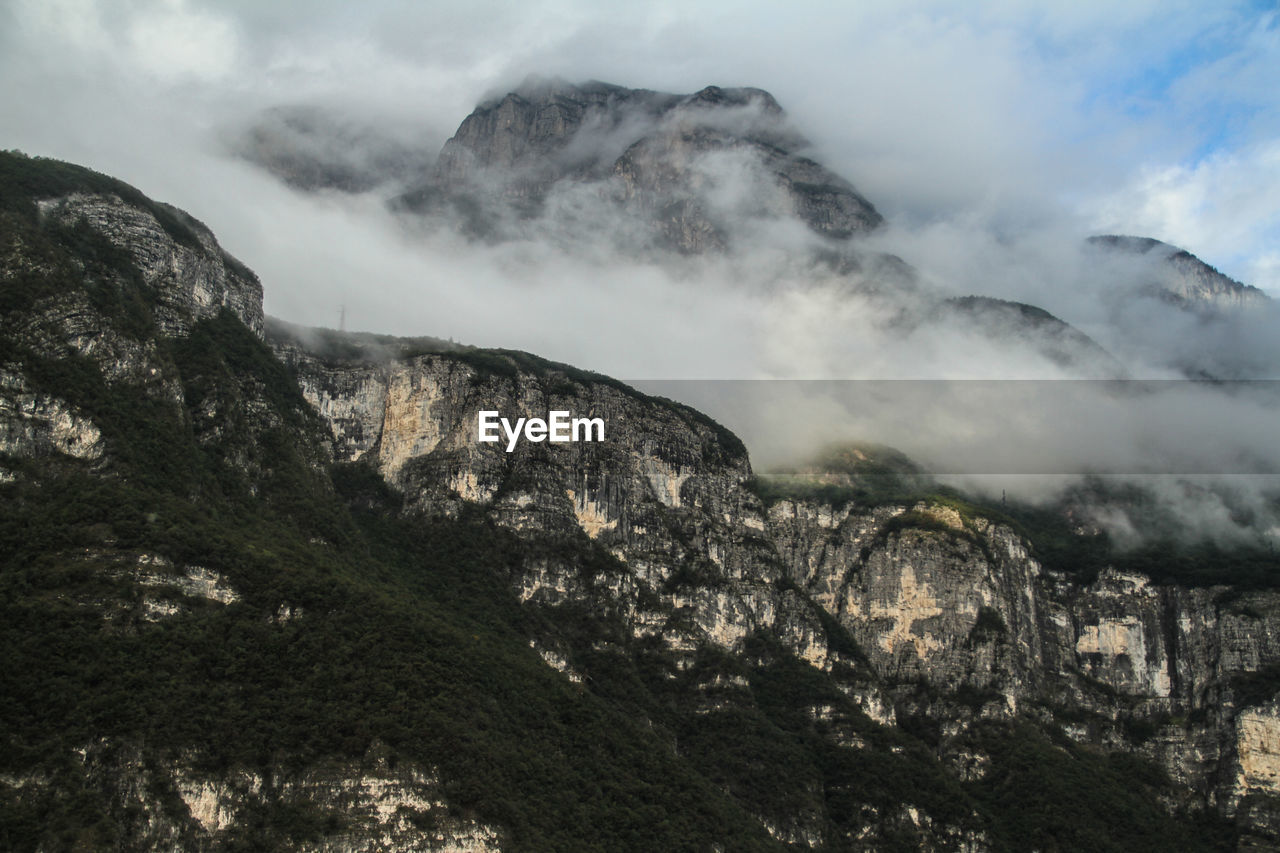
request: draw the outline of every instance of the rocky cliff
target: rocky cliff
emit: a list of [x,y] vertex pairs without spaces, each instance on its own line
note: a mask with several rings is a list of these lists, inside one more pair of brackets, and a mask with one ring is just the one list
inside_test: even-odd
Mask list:
[[624,226],[624,248],[660,247],[690,253],[726,250],[744,221],[776,222],[797,221],[819,235],[840,240],[876,229],[883,220],[874,207],[847,182],[800,152],[805,141],[787,126],[779,104],[764,90],[707,88],[690,95],[673,95],[594,82],[583,84],[533,80],[505,96],[478,106],[444,145],[429,182],[403,197],[401,207],[425,213],[449,211],[465,220],[473,234],[499,237],[511,229],[511,215],[527,220],[543,217],[563,228],[586,229],[579,237],[619,239],[618,228]]
[[[194,221],[91,172],[5,155],[0,413],[0,632],[9,665],[0,674],[0,840],[11,849],[845,850],[1214,849],[1280,845],[1280,594],[1267,589],[1157,584],[1142,575],[1047,565],[1041,542],[1000,511],[943,494],[851,500],[764,490],[739,440],[703,414],[604,377],[521,353],[300,331],[261,320],[260,290]],[[516,419],[561,410],[604,421],[603,441],[480,443],[480,410]]]
[[18,354],[57,361],[82,360],[99,372],[108,384],[136,385],[155,398],[176,399],[181,393],[165,370],[164,356],[155,345],[154,334],[179,335],[226,309],[258,335],[263,329],[262,288],[256,276],[222,249],[206,227],[180,210],[149,200],[128,185],[89,171],[6,153],[3,160],[4,202],[0,215],[0,275],[8,301],[6,350],[12,357],[0,366],[0,413],[0,452],[19,456],[57,452],[93,459],[102,453],[101,434],[94,422],[58,396],[56,388],[38,389],[19,368]]
[[[611,569],[586,580],[575,565],[535,551],[510,581],[526,603],[558,605],[578,601],[618,613],[635,638],[657,638],[690,667],[704,645],[737,655],[762,631],[835,684],[863,713],[884,724],[930,727],[937,755],[979,775],[992,759],[971,747],[971,729],[977,721],[1027,721],[1084,747],[1139,757],[1168,773],[1170,809],[1209,808],[1268,838],[1277,795],[1275,706],[1269,674],[1279,660],[1280,595],[1155,585],[1144,577],[1107,571],[1089,582],[1043,568],[1025,536],[973,509],[936,501],[865,506],[786,498],[766,507],[753,492],[747,460],[726,436],[681,408],[514,353],[483,364],[445,353],[373,365],[326,362],[308,354],[287,336],[274,336],[276,351],[297,373],[304,395],[332,424],[340,457],[370,461],[404,494],[411,512],[455,514],[470,506],[524,537],[584,535],[617,558]],[[557,408],[605,417],[608,439],[603,445],[523,445],[513,453],[474,441],[477,413],[487,406],[529,417]],[[575,649],[560,646],[554,659],[572,673]]]

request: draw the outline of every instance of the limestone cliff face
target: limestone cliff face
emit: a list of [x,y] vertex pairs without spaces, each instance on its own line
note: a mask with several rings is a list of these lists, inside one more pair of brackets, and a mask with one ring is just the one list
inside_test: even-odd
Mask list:
[[[1280,663],[1280,596],[1261,592],[1231,599],[1224,590],[1155,586],[1142,577],[1106,572],[1085,586],[1045,570],[1014,530],[939,504],[863,508],[784,500],[766,509],[749,489],[750,465],[718,431],[680,408],[607,383],[511,359],[503,372],[477,368],[464,357],[445,353],[367,365],[325,363],[285,340],[276,349],[296,371],[305,395],[334,428],[339,459],[372,461],[405,496],[411,512],[455,514],[468,504],[531,541],[547,534],[588,537],[617,557],[616,567],[591,578],[537,549],[512,582],[525,602],[589,601],[617,608],[636,636],[659,636],[671,650],[691,652],[702,642],[735,652],[754,631],[769,631],[797,656],[828,674],[873,718],[889,724],[902,715],[931,717],[954,737],[964,733],[967,718],[1026,719],[1057,725],[1081,743],[1135,752],[1164,767],[1193,803],[1212,806],[1250,826],[1266,827],[1280,798],[1280,718],[1272,704],[1246,705],[1239,700],[1239,679]],[[508,417],[545,415],[550,408],[605,418],[606,442],[557,445],[523,443],[512,453],[476,441],[477,411],[494,407]],[[839,648],[833,623],[857,641],[862,662]]]
[[0,372],[0,453],[15,456],[61,454],[83,459],[95,459],[102,454],[101,432],[89,418],[55,396],[32,392],[21,373]]
[[[1240,703],[1239,681],[1280,661],[1280,595],[1258,592],[1235,598],[1226,588],[1192,589],[1154,585],[1144,577],[1107,571],[1085,586],[1044,571],[1021,538],[1007,528],[942,507],[893,507],[862,511],[783,501],[770,509],[768,531],[792,577],[855,636],[890,696],[898,685],[924,682],[939,690],[979,695],[983,715],[1046,714],[1080,742],[1133,750],[1157,762],[1196,797],[1232,815],[1245,798],[1260,815],[1274,809],[1277,729],[1274,706],[1248,707]],[[941,525],[893,530],[892,521],[908,513],[934,517]],[[1138,723],[1151,727],[1135,738]]]
[[[466,505],[480,505],[499,524],[529,537],[587,537],[616,559],[602,576],[584,579],[577,568],[539,553],[531,554],[517,583],[521,600],[547,604],[594,600],[603,589],[639,633],[656,635],[672,648],[692,651],[702,642],[730,650],[755,629],[783,626],[811,660],[822,661],[828,656],[820,620],[801,596],[778,590],[782,567],[764,533],[766,524],[759,500],[742,486],[752,475],[745,452],[714,423],[678,404],[648,398],[613,382],[587,380],[554,366],[534,368],[515,359],[479,368],[451,354],[424,355],[410,360],[360,366],[325,364],[289,343],[277,342],[277,353],[296,370],[304,395],[333,426],[338,459],[370,461],[405,495],[410,512],[455,515]],[[521,442],[508,454],[505,441],[481,444],[477,439],[478,412],[497,409],[505,418],[544,417],[552,410],[568,411],[575,417],[603,418],[606,440],[560,444]]]
[[[176,209],[127,201],[113,194],[74,193],[34,200],[41,228],[88,231],[88,236],[73,239],[102,239],[121,257],[105,260],[53,259],[22,229],[7,230],[0,242],[0,282],[20,293],[41,276],[60,277],[70,285],[37,297],[30,310],[6,317],[8,339],[33,355],[56,362],[79,358],[93,365],[107,383],[137,386],[151,397],[176,401],[183,395],[153,336],[186,334],[197,321],[228,309],[259,335],[263,325],[261,286],[255,276],[223,251],[206,228]],[[0,367],[0,453],[18,457],[56,453],[93,460],[102,454],[101,433],[88,414],[61,400],[56,389],[40,389],[15,363]],[[153,300],[145,328],[106,318],[92,293],[123,293],[135,286],[129,276],[136,275]]]
[[175,207],[159,208],[174,219],[188,240],[180,240],[148,210],[111,195],[76,193],[62,197],[37,200],[41,217],[67,226],[83,222],[130,256],[148,286],[156,292],[159,311],[156,320],[164,334],[178,334],[188,330],[193,322],[215,315],[225,307],[231,310],[244,324],[260,334],[263,326],[262,286],[254,274],[222,250],[210,230]]

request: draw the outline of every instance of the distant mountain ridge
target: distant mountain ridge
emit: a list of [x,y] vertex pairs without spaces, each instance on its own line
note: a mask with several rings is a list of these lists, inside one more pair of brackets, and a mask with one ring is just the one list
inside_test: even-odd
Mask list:
[[[762,291],[824,290],[893,319],[885,333],[956,331],[963,346],[1002,351],[1003,364],[1022,366],[1028,354],[1035,370],[1111,379],[1135,371],[1221,379],[1266,377],[1275,358],[1264,330],[1272,302],[1261,290],[1231,279],[1187,251],[1151,238],[1102,235],[1085,240],[1086,274],[1100,284],[1088,306],[1053,303],[1060,318],[1027,303],[998,301],[971,284],[927,280],[905,259],[879,250],[867,236],[886,231],[883,215],[850,182],[809,156],[809,145],[772,94],[760,88],[708,86],[686,95],[594,82],[531,77],[515,89],[482,100],[435,155],[407,152],[375,128],[362,129],[338,119],[285,110],[268,116],[240,153],[297,188],[362,192],[378,186],[407,229],[457,232],[482,245],[526,243],[552,246],[568,255],[665,265],[687,282],[688,257],[738,264],[734,285]],[[1203,324],[1195,335],[1170,331],[1184,321]],[[763,257],[768,273],[759,273],[754,264]]]
[[314,105],[291,105],[271,108],[258,115],[249,126],[228,131],[226,145],[238,156],[265,169],[291,187],[308,192],[329,191],[360,193],[391,185],[398,186],[418,180],[432,165],[432,155],[404,138],[405,134],[393,134],[379,124],[347,117],[335,109]]
[[1217,307],[1246,307],[1270,301],[1266,294],[1258,288],[1232,279],[1184,249],[1152,238],[1122,235],[1099,235],[1087,238],[1089,246],[1112,252],[1135,257],[1148,257],[1157,262],[1153,268],[1150,282],[1146,285],[1146,292],[1172,302],[1182,307],[1191,307],[1211,305]]
[[1089,336],[1073,326],[1041,308],[1025,303],[973,295],[946,299],[931,316],[938,318],[949,318],[970,327],[976,332],[986,334],[1004,342],[1032,342],[1037,350],[1053,363],[1065,368],[1090,365],[1094,372],[1113,379],[1124,376],[1124,368],[1108,351]]

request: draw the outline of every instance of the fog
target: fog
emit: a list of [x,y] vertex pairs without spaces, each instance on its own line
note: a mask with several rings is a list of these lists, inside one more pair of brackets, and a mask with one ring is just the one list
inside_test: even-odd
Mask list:
[[[792,462],[826,442],[858,438],[893,445],[972,487],[1043,496],[1077,473],[1151,477],[1191,530],[1273,529],[1271,480],[1239,478],[1280,471],[1275,396],[1270,386],[1169,385],[1163,390],[1079,379],[1183,380],[1188,377],[1280,379],[1280,314],[1273,303],[1205,314],[1150,296],[1152,260],[1101,255],[1083,241],[1097,232],[1148,235],[1189,250],[1231,276],[1280,296],[1280,98],[1272,84],[1280,53],[1276,13],[1248,4],[1067,4],[1023,11],[1004,4],[872,3],[834,14],[823,4],[795,4],[782,16],[766,6],[657,4],[604,11],[585,3],[365,5],[10,0],[0,7],[0,146],[70,160],[119,177],[199,218],[263,280],[268,313],[299,324],[349,328],[520,349],[654,387],[704,408],[744,436],[758,468]],[[757,161],[733,151],[700,158],[693,170],[729,240],[729,251],[694,258],[645,252],[647,235],[596,187],[555,189],[539,218],[502,222],[503,241],[474,241],[448,222],[431,227],[391,212],[386,201],[413,182],[409,173],[360,193],[292,189],[236,154],[235,141],[272,109],[302,107],[340,118],[342,134],[293,140],[321,158],[364,166],[393,150],[418,152],[421,173],[476,102],[506,92],[534,73],[685,93],[713,84],[767,88],[788,112],[786,129],[810,140],[805,152],[854,184],[888,220],[857,245],[864,269],[846,276],[812,260],[829,246],[793,219]],[[1023,327],[990,318],[978,322],[936,308],[945,297],[983,295],[1037,305],[1089,336],[1109,355],[1082,350],[1066,365]],[[570,156],[610,162],[639,129],[631,125],[581,134]],[[907,282],[870,262],[880,253],[901,257],[915,271]],[[1101,519],[1123,533],[1126,519]]]

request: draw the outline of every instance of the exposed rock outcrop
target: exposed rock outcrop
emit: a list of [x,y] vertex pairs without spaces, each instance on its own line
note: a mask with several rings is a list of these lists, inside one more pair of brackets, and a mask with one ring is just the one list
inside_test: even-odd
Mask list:
[[[113,195],[76,193],[65,196],[37,200],[40,216],[71,227],[82,222],[130,256],[147,285],[157,293],[157,323],[164,334],[180,334],[200,319],[216,316],[224,307],[231,310],[244,324],[260,334],[263,327],[262,286],[254,274],[221,249],[210,230],[175,207],[162,208],[174,221],[167,230],[153,212]],[[174,230],[188,238],[176,239]]]
[[[411,512],[451,514],[470,504],[524,537],[585,535],[618,558],[612,576],[583,579],[575,567],[535,550],[515,582],[523,601],[601,601],[624,616],[636,636],[658,635],[672,650],[692,655],[700,643],[739,653],[747,637],[762,629],[778,637],[796,656],[834,678],[870,717],[890,722],[901,714],[932,718],[952,738],[964,733],[968,715],[1058,726],[1080,744],[1136,753],[1164,768],[1184,793],[1180,805],[1199,803],[1248,822],[1276,793],[1275,744],[1280,732],[1274,711],[1242,701],[1235,685],[1280,663],[1280,596],[1262,591],[1227,604],[1226,588],[1194,589],[1155,585],[1140,576],[1107,572],[1085,585],[1042,569],[1027,542],[1010,528],[942,504],[886,505],[870,509],[785,499],[766,509],[750,490],[748,461],[722,432],[675,406],[561,368],[505,355],[502,371],[478,369],[463,356],[444,353],[373,365],[323,363],[289,340],[275,340],[278,353],[296,370],[305,395],[333,426],[339,458],[371,461],[404,493]],[[604,444],[521,445],[512,453],[476,441],[477,410],[490,405],[514,416],[541,416],[553,408],[605,418]],[[840,643],[841,630],[856,641],[856,656]],[[935,698],[921,699],[922,684]]]
[[800,153],[805,141],[787,127],[778,103],[764,90],[709,87],[690,95],[674,95],[593,82],[575,86],[559,81],[530,81],[516,91],[478,106],[441,150],[431,182],[401,198],[401,206],[421,213],[449,209],[463,217],[472,233],[491,237],[503,234],[512,213],[525,220],[546,214],[585,229],[600,228],[599,215],[574,216],[584,205],[623,224],[633,246],[653,245],[689,253],[726,249],[743,221],[797,220],[819,235],[841,240],[879,227],[883,218],[849,183]]

